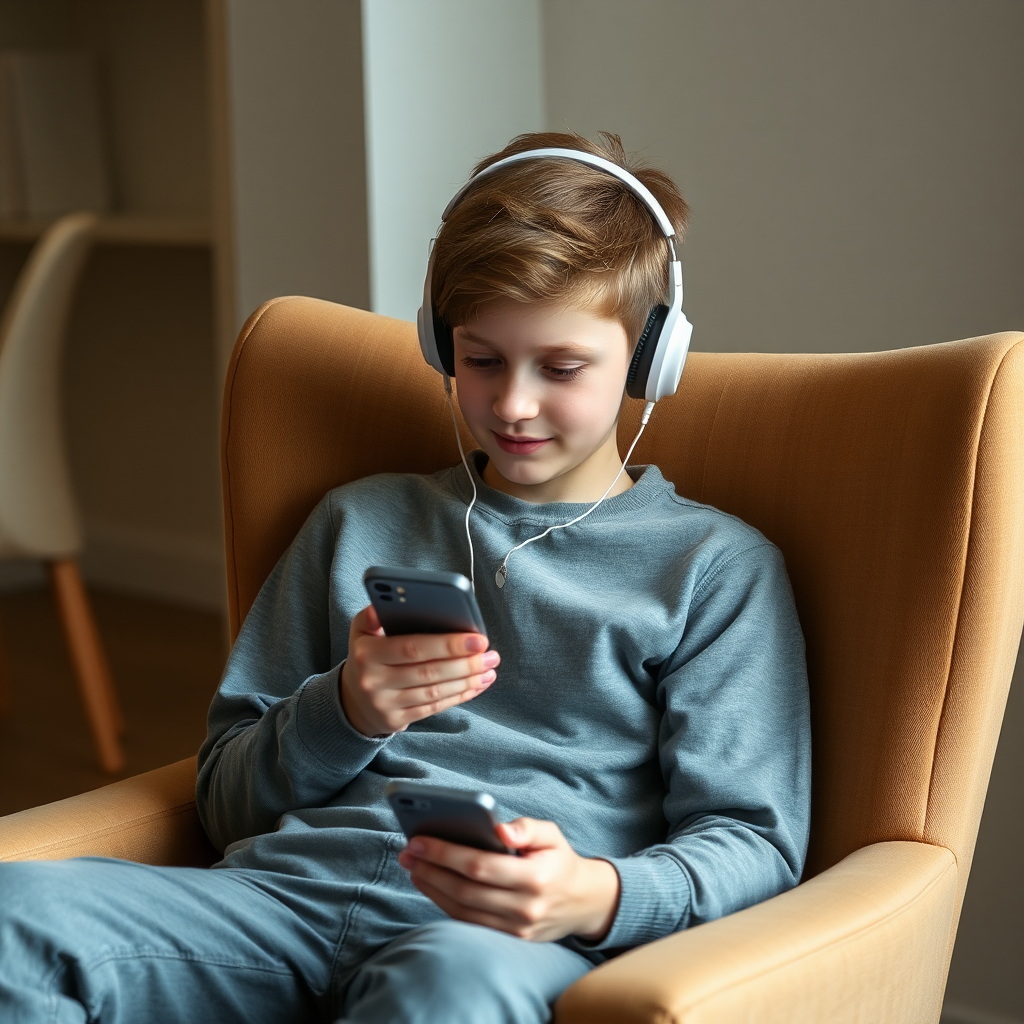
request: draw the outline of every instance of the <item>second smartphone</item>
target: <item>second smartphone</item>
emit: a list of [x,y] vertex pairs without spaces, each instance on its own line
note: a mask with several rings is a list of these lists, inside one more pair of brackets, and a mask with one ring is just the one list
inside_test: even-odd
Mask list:
[[386,795],[407,838],[422,835],[436,837],[450,842],[491,852],[509,854],[514,853],[496,835],[495,800],[487,793],[431,786],[413,782],[393,781],[386,786]]

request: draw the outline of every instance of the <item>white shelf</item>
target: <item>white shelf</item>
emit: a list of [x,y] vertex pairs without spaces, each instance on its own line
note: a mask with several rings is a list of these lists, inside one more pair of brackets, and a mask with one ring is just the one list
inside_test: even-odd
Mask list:
[[[206,218],[132,214],[111,214],[100,216],[96,239],[99,243],[121,245],[190,246],[210,246],[212,239],[212,228]],[[39,238],[52,221],[24,220],[0,220],[0,241],[32,242]]]

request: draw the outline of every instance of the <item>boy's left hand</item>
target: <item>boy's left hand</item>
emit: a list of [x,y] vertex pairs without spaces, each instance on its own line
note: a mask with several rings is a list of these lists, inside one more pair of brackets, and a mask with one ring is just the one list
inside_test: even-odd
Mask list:
[[572,934],[588,941],[600,941],[609,931],[617,909],[619,894],[619,875],[608,861],[581,857],[572,848],[555,823],[527,818],[496,826],[499,837],[509,847],[520,851],[520,856],[486,852],[425,836],[415,837],[399,855],[399,863],[409,871],[413,884],[452,918],[489,927],[532,941],[547,942]]

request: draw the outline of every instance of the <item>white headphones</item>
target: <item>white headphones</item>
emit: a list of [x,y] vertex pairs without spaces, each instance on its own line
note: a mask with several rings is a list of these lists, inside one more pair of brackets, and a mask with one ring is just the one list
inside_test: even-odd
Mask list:
[[[517,153],[489,165],[469,180],[449,202],[442,215],[442,224],[470,189],[481,179],[505,166],[525,160],[552,157],[572,160],[602,170],[620,180],[644,203],[667,240],[670,254],[668,304],[658,304],[653,307],[637,343],[627,376],[627,395],[652,403],[676,391],[690,344],[692,327],[682,310],[683,291],[682,268],[675,251],[675,230],[656,197],[635,176],[611,161],[584,151],[560,148],[542,148]],[[423,302],[417,314],[417,328],[422,353],[427,363],[440,373],[449,377],[455,375],[452,329],[439,314],[432,300],[432,281],[434,261],[432,240],[424,285]]]

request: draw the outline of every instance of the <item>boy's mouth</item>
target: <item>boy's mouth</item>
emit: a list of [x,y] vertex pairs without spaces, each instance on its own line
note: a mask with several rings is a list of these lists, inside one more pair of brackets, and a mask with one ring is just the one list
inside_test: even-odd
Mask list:
[[492,433],[500,447],[505,451],[511,454],[524,455],[537,451],[551,440],[551,438],[514,438],[492,430]]

